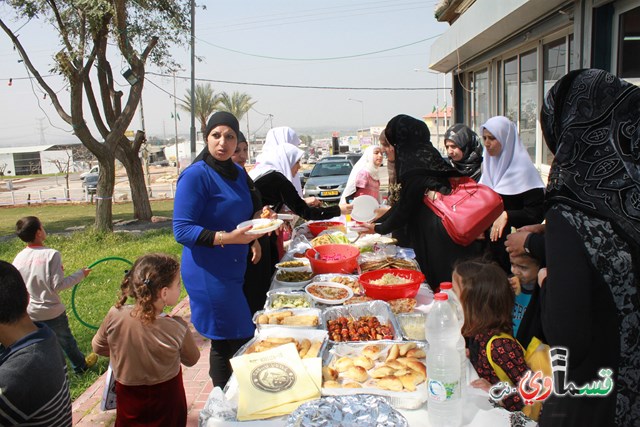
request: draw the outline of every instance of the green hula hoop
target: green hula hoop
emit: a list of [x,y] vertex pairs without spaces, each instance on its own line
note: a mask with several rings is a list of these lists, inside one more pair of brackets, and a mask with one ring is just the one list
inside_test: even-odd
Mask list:
[[[99,326],[92,325],[84,321],[77,312],[75,300],[76,296],[76,292],[78,288],[82,282],[73,287],[72,292],[71,303],[72,311],[74,315],[79,322],[86,327],[94,330],[98,330]],[[96,265],[106,261],[121,261],[126,263],[130,266],[134,264],[130,261],[121,257],[114,256],[110,257],[107,257],[97,260],[86,268],[92,269]]]

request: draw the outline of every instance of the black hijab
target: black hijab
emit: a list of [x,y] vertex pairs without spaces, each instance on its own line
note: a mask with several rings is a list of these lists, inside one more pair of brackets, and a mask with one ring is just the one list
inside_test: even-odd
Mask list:
[[443,178],[461,175],[453,167],[446,162],[438,151],[431,143],[429,130],[426,124],[422,121],[406,115],[397,115],[389,121],[385,129],[385,137],[395,150],[395,164],[397,180],[401,185],[410,177],[417,176]]
[[541,113],[540,119],[547,146],[555,156],[550,172],[546,196],[547,208],[558,202],[565,203],[591,215],[609,220],[622,237],[637,248],[640,241],[640,88],[602,70],[589,69],[572,71],[559,80],[548,92]]
[[[236,180],[239,174],[239,169],[232,160],[231,158],[221,162],[211,155],[208,148],[208,143],[205,147],[194,160],[194,162],[202,160],[224,178],[232,180]],[[237,137],[240,135],[239,124],[238,120],[231,113],[220,111],[211,115],[208,121],[205,134],[205,142],[208,138],[208,136],[214,128],[220,125],[224,125],[229,127],[235,132]]]
[[450,158],[450,161],[454,168],[459,171],[462,175],[470,177],[477,181],[480,177],[481,171],[483,147],[477,134],[470,128],[463,124],[455,124],[447,129],[444,139],[453,141],[458,148],[463,152],[462,160],[456,161]]

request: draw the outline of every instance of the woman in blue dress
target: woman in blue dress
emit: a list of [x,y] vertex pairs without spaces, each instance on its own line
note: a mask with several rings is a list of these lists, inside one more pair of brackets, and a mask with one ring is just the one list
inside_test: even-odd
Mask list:
[[233,163],[231,157],[236,149],[239,132],[239,123],[231,113],[217,112],[209,118],[206,130],[207,146],[187,169],[183,171],[178,180],[174,206],[173,229],[176,241],[184,245],[182,255],[182,278],[190,298],[191,320],[198,332],[211,340],[210,365],[209,373],[214,385],[223,388],[232,373],[229,360],[239,348],[253,336],[254,330],[250,309],[243,292],[243,285],[249,247],[262,234],[245,234],[252,226],[235,229],[243,221],[260,217],[261,203],[245,170]]

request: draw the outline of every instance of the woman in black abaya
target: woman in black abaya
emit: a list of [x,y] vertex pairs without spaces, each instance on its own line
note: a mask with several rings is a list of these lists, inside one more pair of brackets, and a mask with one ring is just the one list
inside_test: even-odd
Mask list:
[[453,266],[457,260],[481,255],[481,243],[475,242],[466,247],[457,244],[452,241],[438,217],[422,202],[426,192],[433,191],[449,194],[451,190],[448,178],[462,175],[446,162],[430,142],[430,133],[426,123],[406,115],[398,115],[389,121],[384,131],[386,140],[393,146],[395,153],[395,169],[397,181],[400,186],[399,200],[374,224],[369,225],[370,230],[384,235],[405,226],[409,235],[410,247],[414,249],[418,263],[432,289],[438,288],[441,282],[451,281]]

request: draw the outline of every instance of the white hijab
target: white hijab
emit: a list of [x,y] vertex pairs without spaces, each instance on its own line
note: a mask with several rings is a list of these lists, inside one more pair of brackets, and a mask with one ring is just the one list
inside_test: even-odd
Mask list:
[[364,152],[362,156],[353,167],[342,195],[340,203],[346,203],[346,197],[351,196],[356,192],[356,183],[357,177],[361,170],[365,170],[369,173],[372,179],[379,180],[379,167],[374,164],[374,149],[376,148],[380,149],[380,146],[369,146]]
[[482,125],[480,130],[481,134],[485,128],[502,144],[502,150],[498,156],[490,156],[485,147],[483,151],[482,175],[479,182],[488,186],[498,193],[504,195],[513,195],[520,194],[532,189],[545,187],[539,173],[532,162],[518,135],[516,125],[505,116],[494,116]]
[[302,189],[300,175],[293,176],[291,172],[291,166],[287,166],[285,146],[291,146],[297,149],[301,142],[295,131],[288,127],[277,127],[271,129],[267,134],[261,154],[256,157],[256,165],[249,174],[254,180],[271,170],[276,170],[280,172],[292,182],[298,193],[302,198]]

